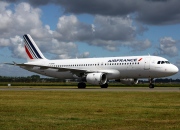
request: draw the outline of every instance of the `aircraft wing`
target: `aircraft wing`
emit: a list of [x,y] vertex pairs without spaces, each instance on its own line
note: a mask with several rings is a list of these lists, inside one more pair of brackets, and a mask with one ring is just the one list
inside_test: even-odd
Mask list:
[[108,74],[110,73],[114,73],[115,70],[91,70],[76,68],[63,67],[59,67],[47,66],[42,65],[28,64],[23,64],[25,63],[19,64],[14,62],[12,63],[5,63],[5,64],[18,66],[27,68],[30,67],[28,68],[38,67],[43,70],[44,69],[55,69],[60,72],[65,71],[69,71],[73,74],[77,75],[78,76],[82,76],[83,74],[92,73],[101,73],[99,72]]

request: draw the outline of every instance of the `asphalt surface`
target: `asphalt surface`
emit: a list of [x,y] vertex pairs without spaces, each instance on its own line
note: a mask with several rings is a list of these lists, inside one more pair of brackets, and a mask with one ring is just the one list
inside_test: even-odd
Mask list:
[[74,87],[70,88],[70,87],[65,88],[61,88],[45,87],[43,88],[37,87],[38,88],[34,87],[2,87],[1,89],[0,87],[0,91],[78,91],[76,92],[81,91],[87,92],[88,91],[97,92],[95,91],[100,92],[180,92],[180,87],[156,87],[153,89],[151,89],[147,87],[110,87],[105,89],[99,88],[93,88],[93,87],[84,89],[72,88]]

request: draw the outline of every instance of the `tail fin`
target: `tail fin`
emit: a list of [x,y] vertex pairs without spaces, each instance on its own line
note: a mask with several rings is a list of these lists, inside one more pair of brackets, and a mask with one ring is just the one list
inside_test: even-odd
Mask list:
[[28,57],[28,61],[35,60],[46,59],[42,53],[39,49],[38,47],[32,38],[29,34],[26,34],[22,37],[24,38],[25,48],[26,53]]

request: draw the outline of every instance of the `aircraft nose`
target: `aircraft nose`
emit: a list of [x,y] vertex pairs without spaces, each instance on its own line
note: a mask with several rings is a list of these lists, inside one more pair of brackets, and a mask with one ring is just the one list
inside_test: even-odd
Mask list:
[[172,74],[174,74],[178,73],[179,70],[178,67],[174,66],[176,65],[171,65],[173,66],[169,69]]

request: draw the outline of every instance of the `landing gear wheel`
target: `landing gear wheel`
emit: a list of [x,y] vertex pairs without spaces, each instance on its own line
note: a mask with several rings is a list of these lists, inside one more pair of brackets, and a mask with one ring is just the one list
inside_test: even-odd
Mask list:
[[108,88],[108,84],[106,83],[102,85],[101,84],[101,88]]
[[86,84],[82,82],[80,83],[78,83],[78,88],[86,88]]
[[149,83],[149,88],[152,89],[154,88],[154,84],[151,82],[153,82],[153,78],[150,78],[149,81],[150,85]]
[[150,84],[149,87],[151,89],[155,88],[154,87],[154,84]]

